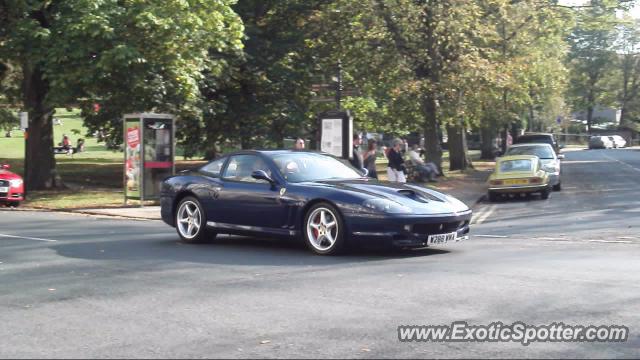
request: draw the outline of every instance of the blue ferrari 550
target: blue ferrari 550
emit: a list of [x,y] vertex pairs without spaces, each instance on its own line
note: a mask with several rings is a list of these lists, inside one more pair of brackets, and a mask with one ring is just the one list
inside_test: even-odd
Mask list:
[[383,182],[368,178],[361,172],[328,154],[309,151],[285,150],[267,151],[242,151],[226,155],[194,171],[184,172],[164,180],[161,196],[161,212],[164,222],[175,227],[182,241],[190,243],[214,238],[217,233],[299,238],[316,254],[326,255],[337,254],[347,246],[416,248],[468,239],[471,211],[465,204],[451,196],[417,185]]

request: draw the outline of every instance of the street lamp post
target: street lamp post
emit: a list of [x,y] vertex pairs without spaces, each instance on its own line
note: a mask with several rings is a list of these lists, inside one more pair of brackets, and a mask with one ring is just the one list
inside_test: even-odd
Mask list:
[[342,66],[340,58],[337,63],[337,68],[336,89],[336,93],[335,98],[337,111],[341,109],[341,98],[343,89],[342,76]]

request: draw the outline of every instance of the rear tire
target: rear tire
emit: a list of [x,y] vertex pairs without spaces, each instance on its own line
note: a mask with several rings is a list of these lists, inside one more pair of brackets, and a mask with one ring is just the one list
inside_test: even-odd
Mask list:
[[550,195],[550,190],[548,189],[546,189],[541,192],[541,199],[546,200],[548,199]]
[[206,214],[201,204],[197,198],[191,196],[187,196],[181,200],[176,209],[175,218],[176,229],[181,240],[186,243],[201,243],[215,238],[216,234],[208,229],[206,224],[207,220]]
[[339,212],[335,207],[328,203],[324,202],[315,205],[310,208],[305,216],[302,229],[303,237],[308,248],[317,255],[336,255],[343,252],[345,244],[345,234],[346,230],[341,216]]
[[488,198],[489,202],[497,202],[499,199],[499,194],[495,193],[496,192],[489,191],[488,194]]
[[559,181],[559,183],[553,186],[553,190],[556,191],[561,191],[562,187],[561,189],[561,184]]
[[16,208],[20,205],[20,202],[14,201],[9,201],[11,202],[7,202],[6,205],[7,207],[11,207]]

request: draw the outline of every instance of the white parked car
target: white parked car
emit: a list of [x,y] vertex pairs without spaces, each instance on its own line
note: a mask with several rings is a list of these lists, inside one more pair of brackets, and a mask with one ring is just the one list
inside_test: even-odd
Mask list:
[[551,145],[546,143],[523,143],[521,144],[514,144],[507,149],[505,156],[516,155],[534,155],[539,158],[542,166],[542,170],[546,171],[549,175],[549,182],[555,191],[561,191],[561,164],[560,160],[565,158],[563,154],[556,155],[555,151]]
[[612,141],[614,149],[615,148],[622,148],[626,147],[626,141],[622,136],[618,135],[614,135],[607,138]]

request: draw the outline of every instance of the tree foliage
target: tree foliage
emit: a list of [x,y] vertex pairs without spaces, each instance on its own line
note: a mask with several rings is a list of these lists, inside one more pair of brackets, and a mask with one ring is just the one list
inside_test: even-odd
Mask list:
[[[83,0],[45,1],[3,0],[0,4],[2,19],[0,30],[0,55],[22,69],[21,90],[23,106],[30,114],[29,139],[26,153],[30,164],[39,164],[27,170],[28,185],[32,188],[56,187],[55,161],[52,150],[53,143],[51,118],[55,107],[80,103],[89,129],[105,128],[115,134],[120,127],[118,121],[124,112],[150,110],[195,113],[194,105],[199,98],[198,82],[204,69],[214,74],[220,74],[225,66],[223,61],[212,61],[208,55],[209,51],[224,52],[235,51],[241,48],[242,24],[230,6],[231,1],[179,0],[156,1],[140,0]],[[92,103],[101,103],[100,113],[93,113]]]

